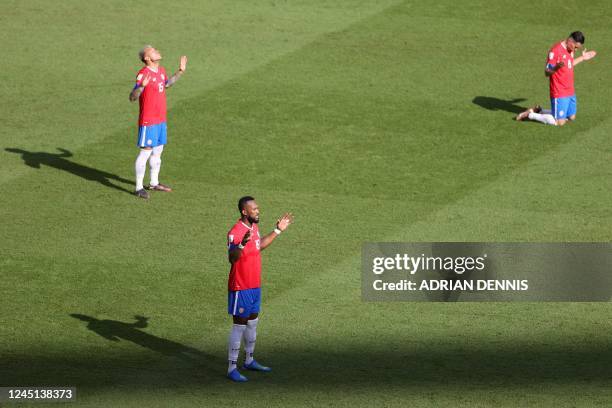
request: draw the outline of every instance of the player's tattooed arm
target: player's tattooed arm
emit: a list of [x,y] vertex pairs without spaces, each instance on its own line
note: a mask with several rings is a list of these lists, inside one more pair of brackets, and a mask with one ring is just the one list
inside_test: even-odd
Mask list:
[[129,100],[132,102],[136,101],[140,96],[150,80],[150,76],[147,74],[143,79],[141,83],[136,85],[129,95]]
[[178,71],[169,78],[166,82],[166,88],[170,87],[171,86],[178,81],[184,72],[185,72],[187,63],[187,57],[185,56],[181,56]]
[[129,96],[129,100],[132,102],[136,101],[140,96],[142,92],[144,89],[144,87],[140,86],[135,86],[133,90],[131,92]]
[[275,238],[288,228],[288,227],[293,221],[293,213],[285,213],[282,217],[278,219],[274,231],[263,237],[261,241],[260,248],[262,250],[269,246],[273,242]]
[[178,71],[170,77],[168,79],[166,82],[166,88],[168,88],[170,87],[179,80],[182,75],[182,71],[178,70],[180,71]]

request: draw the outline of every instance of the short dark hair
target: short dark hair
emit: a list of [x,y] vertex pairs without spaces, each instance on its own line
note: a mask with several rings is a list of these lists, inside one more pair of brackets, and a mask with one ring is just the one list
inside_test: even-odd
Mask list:
[[572,32],[569,37],[570,37],[576,42],[584,45],[585,39],[584,34],[580,31],[574,31],[576,32]]
[[251,196],[245,196],[241,198],[240,198],[238,202],[238,208],[240,213],[242,213],[242,211],[245,207],[245,206],[248,201],[252,201],[255,199]]

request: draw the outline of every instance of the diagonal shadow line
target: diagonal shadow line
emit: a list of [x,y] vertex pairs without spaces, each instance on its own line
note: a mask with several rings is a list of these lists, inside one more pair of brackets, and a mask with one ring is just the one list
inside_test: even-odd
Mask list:
[[190,361],[196,361],[201,358],[210,358],[211,356],[197,349],[166,339],[152,335],[141,330],[148,327],[148,318],[143,316],[135,315],[135,323],[129,323],[113,320],[101,320],[90,316],[74,313],[69,316],[78,319],[87,323],[87,329],[110,341],[117,342],[125,340],[167,356],[171,356]]
[[71,151],[61,148],[56,148],[61,153],[38,152],[34,152],[16,148],[5,148],[5,151],[13,153],[20,154],[25,164],[30,167],[38,169],[43,165],[67,172],[87,180],[97,182],[107,187],[132,194],[130,190],[112,183],[111,180],[133,185],[132,181],[123,178],[117,175],[104,171],[80,164],[66,159],[74,155]]

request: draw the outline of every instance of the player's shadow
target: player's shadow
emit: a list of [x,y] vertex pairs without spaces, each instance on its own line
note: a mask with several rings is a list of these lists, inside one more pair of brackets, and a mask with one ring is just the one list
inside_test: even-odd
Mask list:
[[475,104],[480,106],[485,109],[495,111],[500,110],[510,112],[516,114],[520,113],[527,109],[517,104],[526,100],[525,98],[517,98],[508,100],[485,96],[477,96],[471,101]]
[[128,341],[143,347],[167,356],[177,357],[186,360],[193,361],[197,361],[204,357],[211,357],[200,350],[169,340],[152,335],[141,330],[148,327],[148,318],[141,316],[134,316],[136,321],[133,323],[129,323],[113,320],[100,320],[90,316],[79,314],[71,314],[71,316],[87,323],[87,329],[106,339],[114,342],[118,342],[122,340]]
[[30,167],[39,169],[44,165],[68,172],[84,179],[97,182],[107,187],[130,193],[133,192],[111,182],[111,180],[122,183],[133,185],[133,182],[111,173],[83,165],[67,159],[73,156],[72,152],[62,148],[56,148],[61,153],[37,152],[32,152],[16,148],[6,148],[5,151],[13,153],[20,154],[25,164]]

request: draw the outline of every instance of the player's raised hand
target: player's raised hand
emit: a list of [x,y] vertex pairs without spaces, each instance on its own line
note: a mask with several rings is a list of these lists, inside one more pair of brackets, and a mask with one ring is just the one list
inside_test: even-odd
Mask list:
[[179,71],[183,72],[186,70],[187,60],[187,56],[181,56],[180,58],[179,67]]
[[277,228],[282,231],[285,231],[288,227],[293,221],[293,214],[291,213],[285,213],[282,217],[277,220]]
[[251,234],[251,231],[247,231],[247,232],[244,236],[241,242],[241,245],[244,246],[249,242]]
[[585,47],[582,52],[582,56],[583,60],[587,61],[593,58],[597,55],[597,52],[593,50],[587,51],[587,49]]
[[147,73],[144,77],[141,83],[142,88],[143,87],[146,87],[149,82],[150,82],[151,78],[149,74]]

